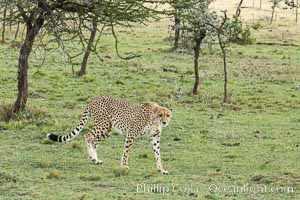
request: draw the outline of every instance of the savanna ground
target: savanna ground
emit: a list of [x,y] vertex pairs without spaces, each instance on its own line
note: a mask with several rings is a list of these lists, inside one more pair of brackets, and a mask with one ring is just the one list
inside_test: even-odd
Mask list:
[[[198,96],[191,96],[193,81],[193,56],[189,53],[177,53],[170,51],[171,43],[167,38],[171,35],[166,26],[171,23],[166,19],[160,22],[154,21],[145,26],[136,26],[133,31],[121,28],[118,32],[121,43],[121,52],[134,52],[142,55],[142,57],[127,61],[118,59],[113,50],[113,38],[109,35],[104,36],[99,47],[104,59],[103,63],[95,56],[90,57],[87,76],[78,79],[73,73],[70,64],[64,64],[62,54],[59,50],[54,50],[47,57],[45,64],[41,66],[41,54],[32,54],[30,59],[28,111],[8,122],[3,121],[6,107],[14,102],[17,94],[16,68],[19,50],[8,33],[6,43],[0,45],[1,120],[0,125],[0,199],[188,199],[300,199],[300,193],[300,134],[300,46],[231,45],[228,54],[229,88],[232,98],[230,104],[222,105],[222,90],[223,84],[221,55],[217,45],[203,49],[201,57],[201,88]],[[123,150],[124,137],[115,133],[100,145],[98,152],[99,158],[104,161],[103,165],[94,165],[86,158],[86,149],[82,133],[70,143],[65,144],[53,143],[44,137],[47,132],[65,134],[74,129],[87,103],[93,96],[108,95],[134,103],[153,101],[173,109],[173,117],[169,126],[163,130],[161,149],[163,164],[170,174],[166,177],[157,172],[151,145],[147,137],[140,137],[134,145],[130,156],[128,173],[119,169],[121,155]],[[254,33],[258,41],[286,41],[300,45],[299,24],[277,20],[272,26],[266,26]],[[80,59],[72,64],[75,71],[79,70]],[[92,127],[91,123],[82,132],[88,131]],[[242,12],[242,18],[248,12],[245,8]],[[174,69],[166,72],[162,68]]]

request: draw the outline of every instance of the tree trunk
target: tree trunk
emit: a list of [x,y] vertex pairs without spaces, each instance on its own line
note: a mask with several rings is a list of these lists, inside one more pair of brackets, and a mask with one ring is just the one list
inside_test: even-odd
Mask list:
[[272,8],[272,12],[269,24],[273,24],[272,23],[274,19],[275,7],[276,9],[277,4],[275,3],[273,3]]
[[236,10],[236,12],[235,17],[238,18],[239,18],[241,12],[241,8],[243,1],[244,0],[240,0],[240,1]]
[[[12,22],[13,21],[9,20],[9,30],[12,30]],[[12,16],[13,14],[13,10],[11,8],[10,11],[9,16]]]
[[178,47],[178,45],[180,37],[180,25],[181,21],[179,17],[176,15],[175,16],[175,22],[174,27],[175,35],[174,44],[174,48],[177,49]]
[[260,0],[260,4],[259,9],[262,9],[262,0]]
[[30,45],[30,41],[25,41],[21,48],[20,53],[18,67],[18,96],[16,101],[14,105],[14,112],[18,113],[24,109],[26,105],[28,93],[28,82],[27,78],[28,62],[28,57],[30,53],[31,49]]
[[193,90],[193,95],[197,95],[200,80],[199,75],[199,63],[198,59],[199,61],[200,46],[201,42],[200,39],[195,39],[194,56],[194,66],[195,80]]
[[85,53],[83,59],[80,71],[76,74],[79,76],[82,76],[87,73],[86,72],[87,63],[94,40],[96,35],[97,29],[97,24],[96,20],[93,20],[91,34],[90,32],[90,36],[87,48]]
[[224,92],[223,103],[227,103],[228,98],[226,97],[228,97],[227,88],[227,66],[226,55],[226,51],[224,47],[220,48],[222,49],[223,57],[223,61],[224,77]]
[[204,30],[200,31],[200,36],[195,38],[194,55],[194,66],[195,80],[192,94],[195,95],[197,95],[199,85],[200,81],[199,74],[199,62],[200,46],[202,41],[205,37],[206,36],[206,32],[207,31]]
[[298,21],[298,10],[299,4],[298,0],[296,2],[296,17],[295,20],[297,24]]
[[5,35],[6,21],[6,7],[3,12],[3,17],[2,32],[2,43],[6,42],[5,41]]
[[20,25],[20,22],[17,23],[17,28],[15,34],[15,39],[17,39]]
[[218,37],[219,45],[221,49],[223,56],[223,62],[224,78],[224,88],[223,103],[227,103],[228,102],[227,83],[227,69],[226,52],[226,43],[228,42],[222,42],[221,36],[221,32],[219,30]]
[[28,22],[26,26],[26,34],[24,42],[21,47],[20,52],[18,66],[18,96],[13,108],[13,112],[18,113],[24,110],[26,105],[28,94],[28,82],[27,78],[28,64],[28,60],[34,41],[35,38],[43,24],[44,23],[43,14],[41,14],[36,20],[35,24],[32,26],[31,22]]

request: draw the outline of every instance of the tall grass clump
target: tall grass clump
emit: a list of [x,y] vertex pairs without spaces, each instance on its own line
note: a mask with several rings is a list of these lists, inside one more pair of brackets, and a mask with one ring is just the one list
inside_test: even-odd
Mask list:
[[11,104],[1,103],[0,108],[0,121],[4,121],[7,122],[12,118],[13,112],[13,105]]
[[19,113],[14,113],[13,110],[13,104],[5,103],[1,103],[0,108],[0,121],[3,121],[8,122],[11,120],[20,121],[24,120],[33,122],[39,119],[43,119],[45,117],[46,113],[42,110],[38,108],[34,107],[28,107],[23,111]]

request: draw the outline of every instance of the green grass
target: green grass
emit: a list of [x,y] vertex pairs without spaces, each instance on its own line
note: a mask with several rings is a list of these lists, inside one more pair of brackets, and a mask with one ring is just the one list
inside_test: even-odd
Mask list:
[[[100,62],[95,55],[90,58],[86,76],[78,78],[73,74],[71,66],[62,62],[63,58],[60,52],[55,52],[48,56],[44,66],[40,67],[41,59],[31,54],[29,73],[29,97],[26,111],[6,123],[4,114],[8,109],[8,105],[14,103],[17,93],[17,60],[19,50],[10,47],[11,41],[8,36],[8,42],[0,45],[0,92],[1,111],[0,134],[0,199],[188,199],[300,199],[299,147],[300,143],[300,96],[299,47],[265,46],[258,45],[242,46],[232,45],[228,56],[229,90],[232,95],[232,104],[222,105],[222,90],[223,84],[221,55],[216,45],[200,57],[201,87],[198,96],[191,96],[193,81],[193,55],[170,52],[170,44],[164,38],[168,36],[166,23],[155,22],[149,25],[136,27],[133,32],[127,30],[119,29],[121,53],[131,52],[141,54],[142,57],[128,61],[118,59],[113,50],[113,38],[106,34],[101,41],[99,50],[103,57],[108,54],[112,59],[104,58],[104,62]],[[103,165],[94,165],[86,156],[86,149],[82,133],[72,143],[64,144],[54,143],[45,138],[47,132],[65,134],[74,129],[87,103],[93,96],[108,95],[134,103],[153,101],[174,110],[172,121],[168,127],[163,130],[161,150],[163,164],[170,174],[165,177],[156,171],[155,160],[148,137],[138,138],[130,154],[129,171],[120,170],[120,161],[125,137],[114,134],[100,145],[98,152],[99,158],[104,161]],[[233,192],[233,189],[245,185],[250,189],[268,188],[267,192]],[[269,191],[277,187],[287,187],[296,188],[295,192]],[[175,69],[179,73],[163,72],[163,67]],[[80,69],[80,59],[73,61],[75,70]],[[87,125],[83,131],[88,132],[92,125]],[[221,190],[217,193],[216,186]]]

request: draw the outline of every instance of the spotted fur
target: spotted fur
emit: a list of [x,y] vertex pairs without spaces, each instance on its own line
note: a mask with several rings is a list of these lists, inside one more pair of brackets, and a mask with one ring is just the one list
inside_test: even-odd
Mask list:
[[110,97],[104,96],[102,97],[97,97],[91,100],[85,110],[79,124],[76,127],[69,135],[59,136],[49,133],[47,135],[49,139],[59,142],[68,142],[75,138],[79,134],[83,127],[87,122],[89,114],[92,116],[94,123],[94,129],[90,132],[85,134],[85,139],[87,146],[88,157],[96,164],[102,164],[102,160],[98,159],[96,151],[99,143],[110,135],[112,128],[126,136],[123,154],[121,161],[121,166],[127,168],[128,168],[128,155],[135,138],[136,137],[149,133],[157,164],[157,169],[164,174],[168,174],[168,171],[163,168],[161,161],[159,144],[160,146],[160,139],[162,127],[167,125],[171,117],[172,113],[169,109],[162,107],[157,104],[152,102],[139,105],[132,104]]

